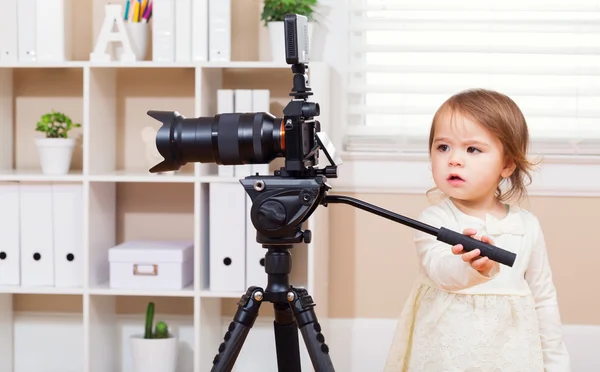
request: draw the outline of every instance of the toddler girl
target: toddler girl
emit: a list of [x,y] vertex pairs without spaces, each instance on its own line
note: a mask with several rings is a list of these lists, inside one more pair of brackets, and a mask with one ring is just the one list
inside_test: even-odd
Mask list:
[[529,137],[527,125],[522,113],[513,100],[497,92],[479,89],[461,92],[445,101],[435,114],[430,132],[429,149],[434,182],[445,198],[423,211],[418,220],[433,226],[450,228],[517,254],[513,268],[504,266],[479,255],[479,250],[463,251],[461,244],[451,247],[426,233],[415,231],[415,243],[420,265],[419,275],[400,317],[384,371],[471,372],[569,372],[569,356],[564,344],[556,292],[548,259],[543,232],[537,217],[508,200],[519,201],[525,194],[525,179],[530,177],[531,164],[527,158]]

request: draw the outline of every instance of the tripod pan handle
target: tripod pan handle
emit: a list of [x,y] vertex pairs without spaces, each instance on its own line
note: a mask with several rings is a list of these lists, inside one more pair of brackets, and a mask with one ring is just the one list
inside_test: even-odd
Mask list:
[[437,235],[437,240],[453,245],[462,244],[464,251],[471,251],[475,249],[479,249],[481,253],[481,256],[485,256],[492,260],[510,267],[512,267],[516,259],[516,254],[475,239],[463,234],[441,227]]

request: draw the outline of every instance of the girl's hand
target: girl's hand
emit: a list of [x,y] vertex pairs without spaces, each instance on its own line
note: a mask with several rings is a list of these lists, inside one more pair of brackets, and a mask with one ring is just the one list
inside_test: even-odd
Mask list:
[[[480,249],[475,249],[469,252],[463,251],[463,247],[460,243],[452,247],[453,254],[462,256],[463,261],[467,262],[476,270],[485,276],[489,276],[493,268],[496,272],[499,268],[499,263],[496,262],[484,256],[480,256]],[[492,245],[494,244],[493,240],[487,236],[479,237],[476,236],[477,232],[475,229],[470,228],[463,230],[463,234]]]

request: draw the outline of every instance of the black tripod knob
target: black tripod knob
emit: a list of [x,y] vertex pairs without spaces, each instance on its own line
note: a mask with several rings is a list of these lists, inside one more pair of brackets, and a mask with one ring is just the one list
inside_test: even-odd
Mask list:
[[311,230],[306,230],[302,232],[303,236],[303,241],[308,244],[309,243],[311,242],[312,238],[312,234]]
[[279,228],[284,226],[286,222],[286,212],[285,208],[282,204],[277,201],[273,200],[269,200],[264,203],[259,207],[258,212],[258,218],[260,225],[261,225],[268,229],[274,229]]

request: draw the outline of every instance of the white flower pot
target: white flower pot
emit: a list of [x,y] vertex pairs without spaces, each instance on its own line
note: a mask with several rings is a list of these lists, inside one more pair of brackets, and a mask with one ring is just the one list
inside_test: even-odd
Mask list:
[[[268,22],[267,26],[268,28],[270,43],[271,58],[273,62],[282,63],[286,63],[284,24],[283,20],[276,22]],[[313,26],[312,22],[308,22],[309,46],[309,58],[312,42]]]
[[172,335],[168,338],[162,339],[144,339],[142,335],[135,335],[130,337],[130,342],[133,372],[176,372],[177,362],[177,358],[178,338]]
[[67,174],[70,168],[72,156],[75,144],[75,138],[36,138],[35,140],[40,160],[41,167],[44,174],[58,175]]

